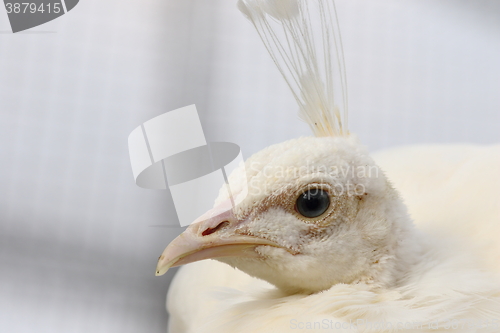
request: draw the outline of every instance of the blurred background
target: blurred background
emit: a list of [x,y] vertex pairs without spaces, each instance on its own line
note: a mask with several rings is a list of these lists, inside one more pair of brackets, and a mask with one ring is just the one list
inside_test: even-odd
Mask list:
[[[144,190],[135,186],[128,156],[127,136],[135,127],[154,116],[190,104],[197,104],[207,140],[237,142],[246,158],[266,146],[309,133],[307,126],[298,119],[296,104],[253,29],[236,9],[236,0],[82,0],[71,12],[53,21],[22,33],[12,34],[5,9],[0,7],[0,332],[166,332],[165,297],[173,270],[165,277],[153,277],[157,258],[166,245],[181,231],[168,191]],[[430,143],[465,143],[488,144],[500,142],[500,2],[496,0],[336,0],[343,39],[349,87],[350,127],[372,151],[399,145]]]

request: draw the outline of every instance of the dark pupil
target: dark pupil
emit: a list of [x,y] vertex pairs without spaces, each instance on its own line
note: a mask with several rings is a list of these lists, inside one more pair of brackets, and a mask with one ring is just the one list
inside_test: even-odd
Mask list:
[[309,190],[300,195],[296,203],[296,207],[298,212],[302,215],[310,218],[317,217],[321,215],[328,209],[330,202],[329,196],[325,191],[318,189],[312,189],[314,190]]

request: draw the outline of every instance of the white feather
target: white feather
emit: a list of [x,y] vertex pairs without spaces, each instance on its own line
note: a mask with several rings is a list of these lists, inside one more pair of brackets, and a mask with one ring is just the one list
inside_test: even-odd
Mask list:
[[[247,160],[246,179],[257,184],[261,192],[251,194],[235,210],[235,216],[243,222],[239,230],[252,230],[264,238],[303,248],[299,256],[292,256],[282,249],[263,246],[255,249],[266,259],[258,260],[229,257],[219,259],[248,273],[213,260],[193,263],[181,268],[171,285],[167,302],[170,318],[170,333],[257,332],[359,332],[367,333],[390,332],[496,332],[500,330],[500,196],[500,146],[484,147],[464,146],[403,148],[378,154],[375,159],[387,173],[374,178],[364,179],[348,174],[338,177],[323,176],[322,182],[330,183],[351,181],[364,186],[367,192],[358,200],[335,198],[340,213],[329,219],[330,234],[319,232],[319,237],[307,233],[311,226],[284,209],[268,207],[252,219],[244,220],[242,212],[255,209],[278,190],[284,192],[291,187],[316,180],[315,175],[268,177],[262,168],[279,166],[294,172],[310,161],[327,166],[370,166],[375,164],[365,150],[349,133],[347,127],[347,87],[341,41],[333,0],[239,0],[238,7],[253,24],[300,106],[300,114],[319,138],[300,138],[269,147]],[[231,183],[238,184],[243,172],[240,168],[230,176]],[[422,230],[415,229],[402,201],[406,201],[416,226]],[[219,237],[229,237],[222,230]]]
[[[294,323],[317,323],[326,320],[341,324],[359,320],[366,322],[420,323],[421,327],[394,331],[415,332],[454,332],[471,333],[496,332],[500,330],[500,246],[498,240],[500,233],[500,145],[490,147],[450,145],[438,146],[403,147],[374,154],[376,161],[394,182],[414,219],[416,226],[425,231],[417,235],[421,249],[412,254],[419,257],[418,263],[405,272],[405,282],[387,289],[373,289],[367,284],[338,284],[323,292],[311,295],[283,295],[267,282],[254,278],[225,264],[212,260],[193,263],[181,268],[171,285],[167,306],[171,315],[170,333],[203,332],[341,332],[346,331],[370,333],[392,331],[378,327],[345,329],[295,329]],[[460,323],[455,329],[445,328],[447,322]],[[482,328],[470,327],[471,322],[476,325],[483,323]],[[436,322],[440,323],[440,329],[433,328]]]
[[348,102],[347,97],[347,85],[341,38],[336,18],[334,1],[314,0],[239,0],[238,7],[243,14],[253,23],[273,60],[292,91],[294,97],[299,105],[301,118],[307,122],[316,136],[336,136],[348,134],[347,121]]

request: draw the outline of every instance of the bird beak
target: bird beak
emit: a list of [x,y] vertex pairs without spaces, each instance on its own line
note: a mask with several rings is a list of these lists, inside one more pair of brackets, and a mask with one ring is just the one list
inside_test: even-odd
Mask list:
[[[199,218],[192,224],[181,234],[170,243],[159,258],[156,271],[156,276],[160,276],[166,273],[169,268],[182,265],[193,262],[211,258],[238,256],[239,257],[258,258],[261,256],[254,250],[258,246],[266,245],[277,247],[282,247],[271,241],[257,237],[242,235],[235,232],[238,225],[243,222],[236,219],[231,208],[230,204],[226,203],[209,211]],[[223,234],[219,232],[223,230]]]

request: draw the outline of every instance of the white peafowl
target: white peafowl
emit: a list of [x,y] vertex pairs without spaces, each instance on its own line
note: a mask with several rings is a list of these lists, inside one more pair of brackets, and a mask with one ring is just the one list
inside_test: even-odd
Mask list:
[[301,116],[311,127],[315,136],[299,138],[271,146],[254,155],[230,175],[229,182],[233,196],[244,195],[243,186],[248,183],[248,194],[233,210],[226,190],[222,191],[212,210],[205,214],[202,222],[193,223],[165,249],[158,262],[157,275],[163,275],[170,267],[188,264],[180,269],[170,287],[167,304],[170,315],[169,333],[336,332],[500,332],[500,146],[428,146],[394,149],[370,157],[367,151],[347,129],[347,94],[341,42],[333,0],[240,0],[239,8],[253,24],[299,103]]

